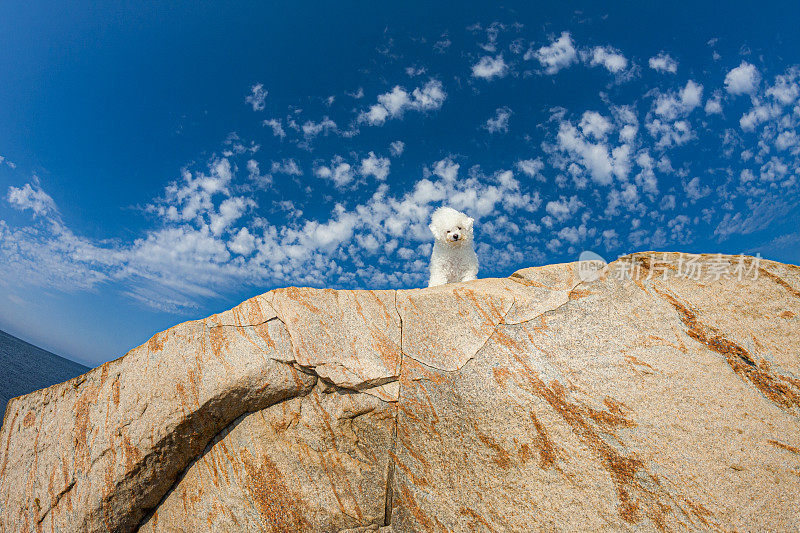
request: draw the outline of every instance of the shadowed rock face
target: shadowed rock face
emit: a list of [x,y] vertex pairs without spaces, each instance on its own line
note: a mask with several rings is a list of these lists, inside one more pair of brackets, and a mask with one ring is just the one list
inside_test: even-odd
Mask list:
[[644,253],[624,258],[587,277],[576,263],[524,269],[509,277],[404,291],[340,291],[288,288],[265,293],[224,313],[173,327],[122,357],[73,380],[10,401],[0,433],[0,531],[295,531],[780,530],[800,529],[800,268],[752,258]]

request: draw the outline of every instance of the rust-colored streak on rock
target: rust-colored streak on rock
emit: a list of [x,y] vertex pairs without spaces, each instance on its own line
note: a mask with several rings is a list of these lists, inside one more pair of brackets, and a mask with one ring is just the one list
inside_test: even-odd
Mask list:
[[435,531],[435,523],[433,519],[427,516],[414,499],[412,492],[404,485],[400,485],[401,497],[399,503],[408,509],[412,514],[419,525],[423,527],[425,531],[431,533]]
[[163,332],[157,333],[150,338],[147,344],[148,348],[151,352],[159,352],[163,350],[164,344],[167,339],[169,335],[169,330]]
[[788,445],[772,439],[767,440],[767,442],[772,445],[778,447],[796,454],[800,455],[800,448]]
[[119,406],[120,398],[120,384],[119,377],[116,377],[112,385],[112,400],[116,408]]
[[796,297],[800,298],[800,290],[793,287],[783,279],[775,274],[766,269],[760,266],[758,269],[760,273],[766,276],[773,281],[784,288],[791,294]]
[[[489,522],[476,512],[472,509],[462,507],[460,511],[461,515],[471,518],[471,522],[469,526],[472,531],[479,531],[484,529],[488,531],[494,533],[498,531],[491,526]],[[482,526],[479,530],[478,525]]]
[[569,300],[577,300],[594,294],[594,292],[590,290],[573,289],[569,292],[568,297]]
[[555,463],[556,457],[556,450],[554,445],[547,433],[546,429],[536,416],[534,412],[529,413],[537,433],[537,435],[532,439],[539,451],[540,457],[540,467],[544,469],[548,469]]
[[511,460],[508,451],[501,446],[495,439],[488,435],[481,433],[478,429],[477,424],[473,423],[474,431],[480,441],[488,448],[494,452],[492,459],[496,464],[502,468],[506,469],[511,466]]
[[208,332],[210,345],[213,353],[224,365],[229,366],[225,358],[225,353],[229,348],[230,344],[229,335],[226,333],[225,328],[217,327],[213,328],[205,328]]
[[497,306],[497,300],[482,298],[474,291],[463,287],[452,292],[457,299],[467,302],[467,305],[475,309],[483,319],[483,325],[493,327],[500,322],[505,311]]
[[790,311],[786,310],[787,311],[783,311],[779,316],[782,318],[785,318],[790,319],[788,318],[793,318],[797,315],[796,314]]
[[260,457],[260,465],[256,466],[256,460],[247,449],[242,449],[239,453],[248,478],[246,486],[259,512],[264,528],[269,532],[279,533],[291,531],[300,533],[313,531],[312,525],[306,520],[305,516],[308,512],[302,499],[294,494],[290,488],[285,484],[277,467],[268,457]]
[[430,486],[430,484],[424,475],[420,476],[411,468],[402,461],[398,457],[395,453],[390,451],[390,457],[396,466],[403,470],[415,487],[422,488]]
[[698,319],[697,314],[685,306],[673,296],[657,289],[654,289],[659,295],[670,303],[677,311],[681,320],[688,329],[687,333],[690,337],[723,356],[734,372],[752,384],[766,397],[782,408],[792,411],[796,413],[800,410],[800,389],[795,379],[771,372],[769,365],[765,360],[758,365],[746,350],[737,344],[729,340],[715,328],[702,323]]
[[[633,455],[625,456],[607,442],[603,435],[612,434],[615,429],[621,426],[630,426],[631,422],[627,422],[615,412],[606,413],[568,401],[566,389],[557,381],[553,381],[548,385],[543,381],[518,350],[509,350],[510,355],[526,370],[517,384],[522,388],[529,390],[546,401],[569,425],[576,434],[600,459],[600,463],[608,473],[615,487],[619,501],[619,516],[628,523],[636,523],[641,519],[640,507],[645,506],[645,513],[656,524],[663,521],[663,510],[657,499],[657,495],[641,485],[636,477],[637,472],[643,469],[643,463]],[[505,346],[514,346],[515,342],[504,332],[498,330],[498,338]],[[643,470],[643,475],[649,477],[653,485],[659,486],[658,479]]]
[[75,416],[74,434],[75,436],[75,458],[76,466],[82,469],[88,469],[90,461],[90,456],[89,441],[88,437],[90,429],[90,419],[91,405],[97,402],[98,394],[98,389],[92,385],[86,384],[86,389],[79,397],[75,404],[74,412]]
[[[277,290],[276,293],[285,293],[288,297],[306,308],[314,314],[321,314],[321,309],[312,303],[310,297],[312,293],[310,289],[291,287]],[[324,289],[325,292],[334,292],[329,289]]]
[[495,380],[501,388],[506,388],[507,382],[511,379],[511,375],[510,371],[506,368],[502,367],[495,367],[492,369],[493,375]]

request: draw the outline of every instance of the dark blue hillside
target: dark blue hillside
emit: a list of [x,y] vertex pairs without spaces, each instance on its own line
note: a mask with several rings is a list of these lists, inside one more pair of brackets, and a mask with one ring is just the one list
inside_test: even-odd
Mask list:
[[65,381],[88,371],[87,367],[59,356],[30,344],[7,333],[0,331],[0,416],[4,415],[8,399]]

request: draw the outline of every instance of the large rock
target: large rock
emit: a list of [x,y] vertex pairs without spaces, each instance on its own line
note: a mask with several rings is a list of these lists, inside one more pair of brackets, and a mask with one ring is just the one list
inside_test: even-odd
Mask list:
[[10,401],[0,433],[0,531],[312,531],[755,530],[800,530],[800,267],[743,257],[644,253],[624,258],[598,270],[574,263],[524,269],[505,279],[488,279],[421,290],[385,291],[277,290],[252,299],[225,313],[173,327],[122,357],[73,380]]

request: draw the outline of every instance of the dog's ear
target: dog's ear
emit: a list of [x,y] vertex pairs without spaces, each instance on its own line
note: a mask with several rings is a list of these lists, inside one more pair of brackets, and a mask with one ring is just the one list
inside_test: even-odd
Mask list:
[[465,225],[466,229],[471,232],[473,229],[474,219],[470,217],[469,216],[466,220]]
[[435,239],[439,239],[440,237],[439,232],[437,226],[433,223],[432,223],[428,226]]

